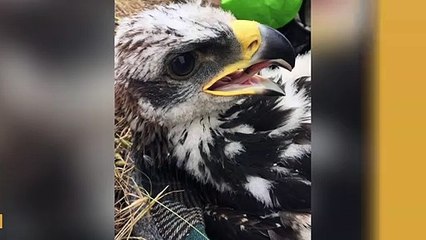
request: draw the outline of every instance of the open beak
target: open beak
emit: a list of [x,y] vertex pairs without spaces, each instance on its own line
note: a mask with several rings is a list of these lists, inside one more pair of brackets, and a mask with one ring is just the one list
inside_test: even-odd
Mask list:
[[220,96],[255,95],[280,95],[284,96],[285,94],[281,87],[274,82],[258,75],[261,70],[272,65],[277,65],[291,71],[294,66],[296,56],[293,48],[288,40],[280,33],[277,30],[253,21],[241,20],[235,20],[232,25],[232,29],[237,39],[241,46],[241,55],[240,60],[227,66],[216,76],[203,87],[203,91],[210,94]]

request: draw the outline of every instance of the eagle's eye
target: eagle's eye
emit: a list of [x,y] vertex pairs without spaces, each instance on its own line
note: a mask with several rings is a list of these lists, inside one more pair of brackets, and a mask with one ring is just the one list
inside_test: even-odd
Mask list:
[[192,52],[187,52],[178,55],[171,60],[169,64],[169,69],[170,73],[174,76],[180,77],[184,77],[190,75],[193,71],[195,67],[196,59],[196,55]]

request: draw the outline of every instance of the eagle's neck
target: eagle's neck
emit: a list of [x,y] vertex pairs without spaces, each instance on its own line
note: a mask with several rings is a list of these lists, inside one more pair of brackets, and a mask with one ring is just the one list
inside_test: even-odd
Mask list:
[[231,188],[227,182],[222,179],[216,179],[214,175],[219,175],[211,169],[222,166],[227,159],[223,158],[214,158],[213,155],[218,152],[222,152],[223,145],[221,143],[223,139],[222,136],[223,132],[220,126],[225,122],[220,118],[218,113],[209,115],[197,118],[189,122],[178,125],[170,129],[168,133],[168,139],[173,147],[169,149],[173,162],[178,168],[182,169],[194,177],[200,182],[205,184],[208,183],[212,185],[219,191],[231,190]]
[[[213,151],[217,151],[213,147],[218,145],[217,141],[223,133],[220,126],[227,121],[221,118],[219,114],[212,114],[196,118],[191,121],[167,127],[154,123],[144,119],[139,119],[131,124],[134,131],[133,142],[133,154],[139,165],[142,164],[144,169],[150,169],[151,172],[157,169],[175,167],[188,173],[200,182],[211,184],[219,190],[230,190],[230,187],[224,182],[213,180],[211,171],[209,169],[208,162],[213,161],[210,157]],[[245,126],[239,126],[238,129],[232,129],[228,131],[252,132],[252,128]],[[233,152],[243,150],[237,143],[233,147],[228,149],[229,154],[233,155]],[[218,162],[214,164],[222,164]]]
[[134,132],[133,143],[133,152],[145,155],[145,159],[149,159],[151,158],[161,165],[165,163],[169,159],[171,154],[178,157],[176,164],[180,166],[187,161],[187,156],[193,154],[199,156],[199,153],[195,153],[195,149],[200,150],[199,147],[204,146],[203,151],[208,154],[209,150],[206,144],[211,144],[213,140],[212,137],[212,132],[220,131],[220,124],[224,123],[223,119],[219,120],[219,114],[213,114],[196,118],[188,122],[173,125],[168,127],[154,123],[141,118],[134,121],[132,128]]

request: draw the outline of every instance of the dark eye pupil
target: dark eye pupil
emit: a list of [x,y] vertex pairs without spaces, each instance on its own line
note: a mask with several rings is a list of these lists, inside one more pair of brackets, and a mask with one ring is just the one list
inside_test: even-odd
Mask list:
[[184,53],[174,58],[171,62],[171,68],[172,72],[178,76],[185,76],[191,73],[194,68],[195,64],[195,58],[193,54],[191,53]]

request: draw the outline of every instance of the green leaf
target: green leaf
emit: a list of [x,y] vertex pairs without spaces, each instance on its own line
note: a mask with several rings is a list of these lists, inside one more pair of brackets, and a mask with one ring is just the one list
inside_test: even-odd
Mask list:
[[302,4],[302,0],[222,0],[221,7],[233,13],[237,19],[244,20],[253,20],[258,22],[264,24],[268,25],[274,28],[278,28],[283,26],[292,20],[297,14]]

